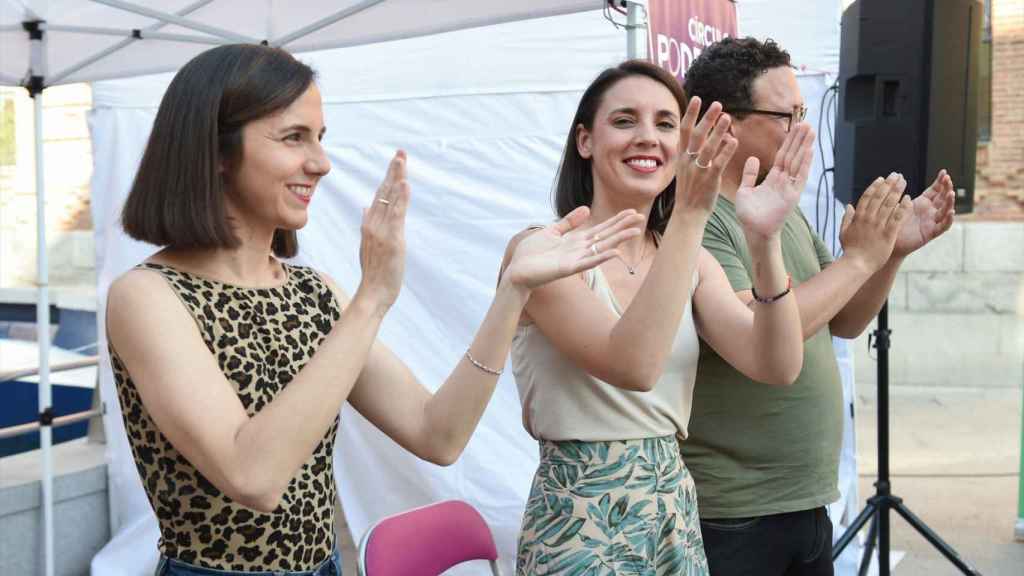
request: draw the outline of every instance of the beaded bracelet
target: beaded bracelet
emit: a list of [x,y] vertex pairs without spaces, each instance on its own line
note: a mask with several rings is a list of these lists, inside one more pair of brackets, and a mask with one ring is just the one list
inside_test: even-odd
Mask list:
[[758,302],[764,304],[769,304],[781,299],[791,292],[792,284],[792,279],[791,275],[787,275],[787,284],[785,290],[776,295],[768,297],[760,297],[752,286],[751,291],[754,299]]
[[468,348],[464,356],[474,365],[474,366],[483,371],[491,375],[500,376],[504,370],[497,370],[493,369],[478,361],[474,358]]

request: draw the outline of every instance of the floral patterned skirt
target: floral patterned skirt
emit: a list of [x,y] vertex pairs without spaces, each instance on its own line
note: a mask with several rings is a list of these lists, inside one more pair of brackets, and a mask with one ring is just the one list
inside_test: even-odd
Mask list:
[[709,574],[701,535],[694,483],[679,454],[678,445],[674,436],[623,441],[540,441],[541,459],[527,504],[518,546],[516,574],[531,576],[553,574],[598,576],[609,575],[665,576],[670,575],[705,576]]

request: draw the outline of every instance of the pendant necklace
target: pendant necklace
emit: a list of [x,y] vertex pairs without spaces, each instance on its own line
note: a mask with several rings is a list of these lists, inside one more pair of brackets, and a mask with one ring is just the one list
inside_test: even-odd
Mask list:
[[646,232],[644,233],[643,242],[644,242],[642,247],[639,259],[635,266],[630,266],[623,257],[621,259],[629,274],[633,277],[636,273],[636,269],[642,264],[645,256],[647,242],[646,241]]

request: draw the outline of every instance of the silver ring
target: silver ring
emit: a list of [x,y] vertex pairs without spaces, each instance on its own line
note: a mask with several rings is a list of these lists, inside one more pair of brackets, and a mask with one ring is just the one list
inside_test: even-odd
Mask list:
[[378,198],[377,201],[383,204],[388,205],[392,202],[391,201],[383,198]]
[[590,248],[591,252],[595,255],[598,255],[598,251],[596,247],[596,244],[591,244]]
[[710,168],[711,164],[711,160],[706,165],[700,163],[699,158],[695,158],[694,162],[697,167],[702,169],[706,169]]
[[687,155],[691,160],[696,158],[699,154],[699,150],[698,152],[692,152],[688,150],[685,151]]

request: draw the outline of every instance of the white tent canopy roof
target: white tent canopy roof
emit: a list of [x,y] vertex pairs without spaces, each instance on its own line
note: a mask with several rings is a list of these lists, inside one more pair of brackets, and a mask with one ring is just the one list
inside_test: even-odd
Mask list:
[[[602,0],[307,0],[252,0],[242,3],[235,0],[0,0],[0,85],[26,85],[30,76],[43,76],[45,86],[135,76],[175,70],[197,54],[213,45],[240,42],[264,42],[296,52],[360,45],[512,21],[598,9],[605,5]],[[46,46],[44,64],[33,66],[29,34],[23,23],[41,21]]]

